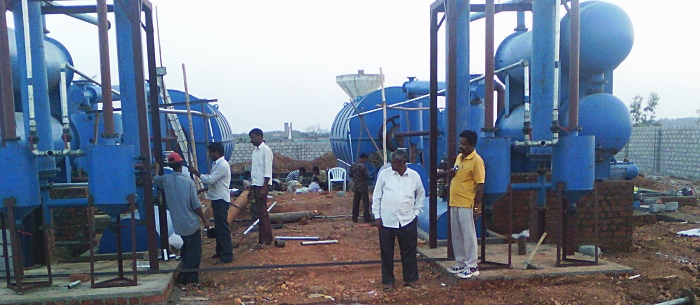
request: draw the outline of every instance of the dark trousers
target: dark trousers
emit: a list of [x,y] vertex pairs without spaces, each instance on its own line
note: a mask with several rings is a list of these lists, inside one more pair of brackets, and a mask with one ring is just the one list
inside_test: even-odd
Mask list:
[[366,185],[363,187],[358,187],[354,188],[354,192],[352,212],[352,221],[357,222],[359,215],[359,206],[361,200],[363,203],[363,218],[364,222],[371,222],[370,209],[368,190]]
[[[200,265],[202,254],[202,246],[201,231],[198,230],[194,233],[187,236],[181,236],[183,244],[180,250],[180,254],[182,263],[182,269],[198,269]],[[177,275],[176,282],[181,284],[198,283],[198,272],[194,271],[192,272],[181,272]]]
[[403,282],[414,282],[419,279],[417,261],[416,257],[417,253],[417,218],[405,226],[398,228],[390,228],[382,226],[379,231],[380,250],[382,271],[382,284],[393,284],[395,280],[393,273],[394,265],[394,240],[398,239],[403,270]]
[[220,260],[226,263],[231,262],[233,258],[233,249],[230,230],[227,219],[228,213],[229,203],[220,199],[218,200],[213,200],[212,205],[215,223],[216,252],[219,256]]
[[259,236],[258,241],[259,244],[271,244],[273,237],[269,217],[267,210],[267,196],[260,193],[261,187],[257,186],[252,186],[248,196],[251,214],[253,215],[253,217],[259,220],[258,229]]

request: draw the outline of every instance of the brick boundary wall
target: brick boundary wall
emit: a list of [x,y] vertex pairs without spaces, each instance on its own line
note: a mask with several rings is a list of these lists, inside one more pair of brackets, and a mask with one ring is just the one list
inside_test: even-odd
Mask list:
[[[297,141],[289,140],[273,142],[266,142],[273,152],[281,154],[294,160],[311,161],[332,151],[329,138],[316,141]],[[232,163],[238,163],[250,161],[250,157],[253,149],[253,145],[247,142],[245,143],[236,143],[229,162]]]
[[656,126],[634,127],[630,140],[627,144],[616,156],[617,161],[627,158],[639,167],[640,173],[662,175],[692,180],[700,180],[700,125],[686,125],[682,126]]
[[[633,216],[633,181],[605,181],[596,183],[598,195],[598,246],[605,252],[628,251],[632,245],[632,235],[636,220]],[[537,196],[535,191],[519,191],[513,193],[513,234],[518,233],[525,229],[530,229],[531,241],[539,237],[539,233],[535,232]],[[592,191],[587,194],[577,203],[578,213],[576,219],[576,231],[573,245],[576,250],[581,245],[594,244],[595,218],[593,211],[593,204],[595,200],[595,193]],[[558,194],[554,191],[548,191],[545,215],[545,230],[548,234],[546,239],[546,243],[556,243],[559,233],[558,218],[563,204],[558,204]],[[508,207],[509,195],[507,194],[494,204],[494,231],[500,234],[506,234],[508,230]],[[511,181],[515,183],[536,182],[536,174],[516,173],[511,176]]]

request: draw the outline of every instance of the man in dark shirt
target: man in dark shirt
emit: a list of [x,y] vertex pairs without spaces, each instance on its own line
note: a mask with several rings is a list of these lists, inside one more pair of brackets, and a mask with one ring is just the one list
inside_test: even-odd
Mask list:
[[364,153],[359,156],[358,161],[351,166],[350,173],[353,183],[353,193],[354,191],[352,214],[352,221],[357,222],[359,215],[359,207],[360,201],[363,201],[363,219],[365,223],[369,223],[372,221],[370,216],[369,205],[368,187],[367,183],[369,179],[369,173],[364,163],[367,162],[368,156]]

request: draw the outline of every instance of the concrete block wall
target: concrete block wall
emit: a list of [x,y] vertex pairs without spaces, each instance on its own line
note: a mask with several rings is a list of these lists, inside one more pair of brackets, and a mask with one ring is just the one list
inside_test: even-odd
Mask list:
[[641,173],[663,175],[693,180],[700,180],[700,125],[687,125],[683,126],[657,126],[635,127],[630,140],[624,149],[615,156],[618,161],[628,158],[638,166]]
[[[332,152],[330,141],[331,140],[325,139],[324,140],[314,141],[290,141],[266,142],[273,152],[280,154],[295,160],[311,161],[329,152]],[[252,144],[248,143],[236,143],[231,158],[230,163],[238,163],[250,161],[251,154],[253,150]]]

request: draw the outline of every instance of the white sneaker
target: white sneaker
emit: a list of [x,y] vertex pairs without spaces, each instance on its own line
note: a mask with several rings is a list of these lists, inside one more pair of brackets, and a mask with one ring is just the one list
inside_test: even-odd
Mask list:
[[458,276],[457,277],[465,279],[470,278],[474,276],[478,276],[480,273],[477,266],[476,268],[465,268],[464,271],[461,272],[456,274]]
[[465,265],[465,267],[460,267],[457,265],[448,269],[448,272],[452,274],[457,274],[463,272],[467,269]]

